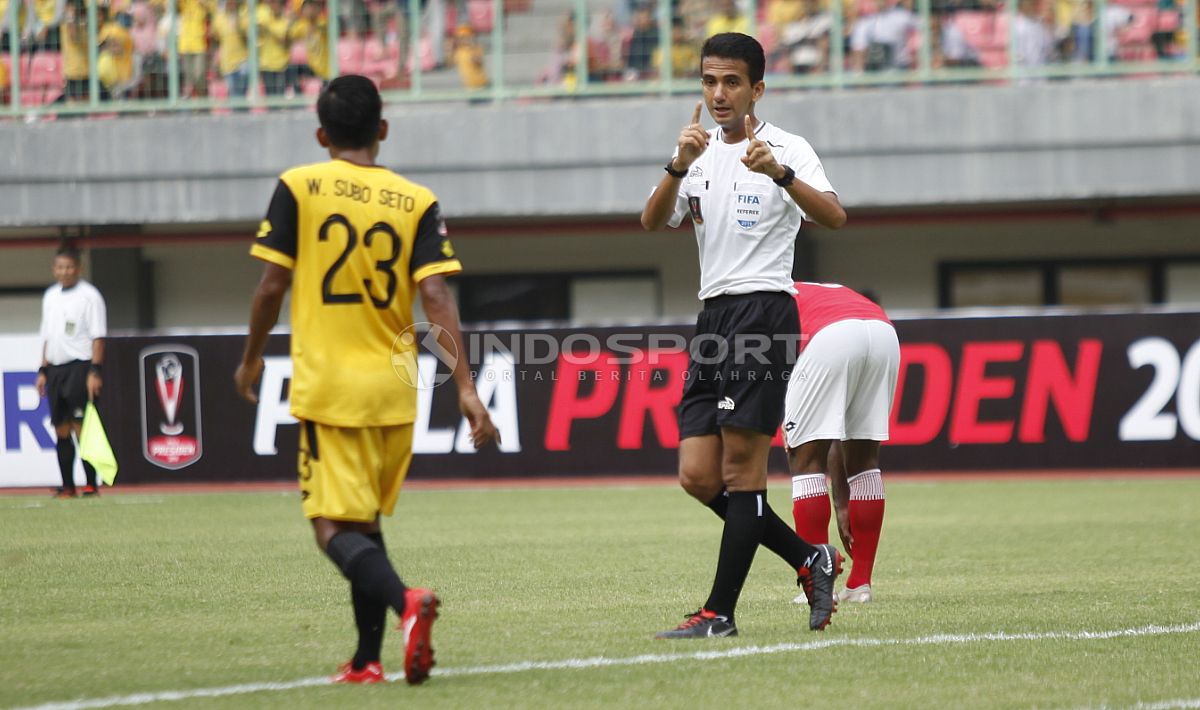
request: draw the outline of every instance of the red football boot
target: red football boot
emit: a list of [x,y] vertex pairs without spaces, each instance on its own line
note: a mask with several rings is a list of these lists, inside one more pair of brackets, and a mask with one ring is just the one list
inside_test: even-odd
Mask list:
[[408,588],[405,593],[405,610],[398,627],[403,633],[405,652],[404,662],[405,680],[410,685],[420,684],[428,678],[431,669],[435,664],[431,638],[432,623],[438,616],[439,599],[431,590],[420,588]]
[[338,668],[338,673],[330,679],[334,683],[359,684],[367,684],[380,683],[385,681],[383,670],[380,662],[369,662],[362,670],[353,670],[352,661],[348,661]]

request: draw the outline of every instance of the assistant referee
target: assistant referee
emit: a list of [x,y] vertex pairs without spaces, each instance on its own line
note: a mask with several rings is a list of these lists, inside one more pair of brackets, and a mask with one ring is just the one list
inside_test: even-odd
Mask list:
[[[78,495],[73,473],[76,449],[72,433],[77,439],[87,403],[99,396],[102,383],[101,370],[106,332],[106,306],[102,295],[92,284],[81,278],[80,253],[73,246],[65,245],[56,252],[52,272],[57,283],[46,290],[43,300],[41,331],[43,354],[36,382],[38,395],[48,398],[52,424],[55,428],[57,456],[63,485],[55,491],[54,497],[72,498]],[[90,463],[82,461],[86,481],[83,496],[98,495],[96,471]]]

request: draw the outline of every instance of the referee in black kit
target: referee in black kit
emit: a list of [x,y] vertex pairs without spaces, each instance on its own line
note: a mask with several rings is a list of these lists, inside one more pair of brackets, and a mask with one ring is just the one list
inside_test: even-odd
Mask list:
[[[71,245],[65,245],[57,251],[53,264],[53,274],[57,283],[46,290],[43,300],[41,331],[43,354],[36,382],[38,394],[48,399],[57,441],[55,446],[63,485],[53,495],[57,498],[74,498],[78,494],[74,478],[75,445],[72,435],[77,439],[87,403],[99,395],[102,383],[101,369],[106,331],[106,309],[103,297],[92,284],[81,278],[80,253]],[[83,460],[86,483],[83,496],[98,496],[97,474],[92,465]]]
[[708,601],[678,627],[658,634],[657,638],[699,638],[737,635],[733,612],[759,543],[788,561],[810,601],[810,629],[825,629],[836,607],[832,589],[842,558],[833,546],[807,544],[766,504],[767,462],[771,439],[781,423],[787,383],[798,350],[800,333],[792,277],[795,239],[804,218],[834,229],[842,227],[847,218],[815,152],[805,139],[756,118],[754,109],[764,92],[765,53],[756,39],[736,32],[709,37],[701,52],[703,103],[718,127],[706,132],[700,123],[701,103],[679,135],[676,151],[642,212],[641,222],[648,231],[678,225],[689,215],[694,225],[700,254],[702,312],[698,318],[680,410],[679,476],[682,487],[725,520],[716,574]]

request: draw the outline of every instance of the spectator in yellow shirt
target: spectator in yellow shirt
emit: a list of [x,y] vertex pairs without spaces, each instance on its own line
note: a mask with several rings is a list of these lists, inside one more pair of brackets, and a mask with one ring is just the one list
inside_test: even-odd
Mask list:
[[177,0],[176,6],[178,14],[177,45],[179,62],[183,78],[182,94],[186,96],[201,97],[207,96],[208,48],[207,44],[210,3],[206,0]]
[[453,61],[456,67],[464,88],[471,89],[481,89],[487,87],[491,82],[484,66],[484,49],[479,43],[472,28],[468,25],[460,25],[455,32],[455,44],[452,54]]
[[295,71],[288,83],[293,86],[296,94],[301,94],[303,90],[301,79],[305,77],[315,77],[321,80],[322,88],[331,79],[328,34],[328,23],[325,14],[325,0],[302,0],[299,18],[291,27],[289,34],[292,41],[303,40],[305,49],[305,63],[294,67]]
[[286,12],[284,0],[265,0],[258,5],[256,22],[258,27],[258,66],[265,92],[269,96],[282,95],[286,88],[290,49],[291,27],[294,16]]
[[[63,75],[65,84],[63,96],[58,100],[67,102],[86,101],[90,98],[89,81],[90,66],[88,52],[88,39],[87,12],[83,0],[72,0],[66,7],[60,30]],[[100,91],[100,98],[106,98],[106,89],[101,84]]]
[[735,0],[716,0],[716,11],[709,19],[705,27],[706,36],[711,37],[717,34],[732,32],[750,35],[749,19],[739,13]]
[[249,25],[249,12],[244,0],[226,0],[212,16],[210,35],[218,45],[218,69],[226,84],[228,96],[232,99],[246,99],[249,84],[248,63],[248,51],[245,33]]
[[97,70],[99,81],[111,97],[118,99],[123,98],[135,84],[135,76],[133,56],[133,39],[129,32],[114,18],[110,16],[110,10],[103,6],[97,8],[99,29],[97,36],[98,51]]
[[65,5],[62,0],[32,0],[31,4],[33,12],[27,27],[27,37],[40,48],[50,51],[58,51],[60,47],[60,31],[59,27],[65,10]]
[[7,61],[0,59],[0,106],[9,103],[9,88],[10,80]]
[[[698,77],[700,73],[700,57],[698,49],[692,41],[688,38],[685,23],[682,17],[676,16],[672,20],[671,75],[676,78]],[[655,49],[653,56],[654,67],[661,73],[662,69],[662,58],[660,49]]]

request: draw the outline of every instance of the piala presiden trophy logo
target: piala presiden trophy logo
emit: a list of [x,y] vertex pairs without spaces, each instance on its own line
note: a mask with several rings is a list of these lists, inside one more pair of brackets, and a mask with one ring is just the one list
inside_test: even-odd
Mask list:
[[176,344],[149,346],[140,352],[142,433],[142,451],[147,460],[160,467],[173,470],[183,468],[200,459],[202,452],[199,356],[194,348]]

